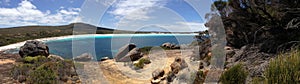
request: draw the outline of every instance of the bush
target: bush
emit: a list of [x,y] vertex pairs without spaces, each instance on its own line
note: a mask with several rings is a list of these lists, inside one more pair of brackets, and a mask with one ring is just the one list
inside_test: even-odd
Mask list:
[[35,70],[31,73],[30,73],[28,78],[27,79],[30,84],[56,84],[58,83],[57,78],[56,72],[55,74],[54,71],[49,68],[45,67],[42,68],[39,68]]
[[147,64],[151,63],[150,59],[148,58],[141,58],[139,61],[145,64]]
[[150,51],[152,47],[151,46],[147,46],[145,47],[139,48],[141,52],[145,54],[149,54]]
[[294,50],[287,54],[281,54],[275,58],[276,59],[270,61],[269,67],[266,69],[265,73],[267,82],[269,83],[276,84],[295,84],[300,82],[300,55],[299,48],[298,50]]
[[31,64],[21,64],[14,66],[14,67],[11,73],[11,74],[14,79],[17,79],[19,75],[24,75],[25,76],[29,75],[29,72],[33,69],[33,65]]
[[25,56],[27,57],[23,58],[23,62],[26,63],[40,63],[48,61],[46,60],[48,59],[44,56],[37,56],[33,57],[29,56]]
[[144,66],[144,64],[148,64],[152,62],[148,59],[146,58],[142,58],[137,62],[139,63],[135,63],[134,66],[138,68],[143,68]]
[[[21,63],[15,66],[11,73],[13,78],[23,83],[27,83],[32,84],[30,83],[37,84],[57,84],[59,80],[63,80],[64,77],[68,77],[77,76],[77,74],[74,68],[75,65],[74,64],[72,60],[66,60],[58,61],[52,62],[54,61],[49,60],[44,56],[28,57],[30,56],[21,59],[25,63]],[[19,77],[25,77],[25,80],[19,80]],[[79,65],[81,64],[77,63],[75,64],[81,66]]]
[[136,63],[133,65],[138,68],[143,68],[144,67],[144,63],[140,62]]
[[222,83],[223,84],[244,84],[247,76],[247,73],[243,68],[241,64],[237,64],[239,65],[236,65],[232,67],[226,71],[221,75],[221,79],[220,79]]
[[266,78],[260,77],[253,77],[252,80],[252,84],[266,84],[265,79]]

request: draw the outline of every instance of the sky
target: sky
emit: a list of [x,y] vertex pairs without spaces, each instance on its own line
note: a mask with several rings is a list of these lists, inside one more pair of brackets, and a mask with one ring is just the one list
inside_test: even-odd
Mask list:
[[144,30],[147,31],[160,31],[181,32],[198,31],[202,31],[207,29],[203,24],[207,21],[204,17],[206,13],[210,12],[211,0],[0,0],[0,28],[4,28],[20,26],[39,25],[48,25],[52,26],[61,25],[66,25],[72,23],[78,22],[82,22],[90,24],[97,26],[115,29],[138,31]]

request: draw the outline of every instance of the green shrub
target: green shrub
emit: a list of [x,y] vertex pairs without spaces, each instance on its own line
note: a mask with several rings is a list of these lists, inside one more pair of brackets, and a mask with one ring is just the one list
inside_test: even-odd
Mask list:
[[300,55],[299,48],[298,50],[294,50],[287,54],[281,54],[274,59],[270,61],[269,67],[267,68],[265,72],[266,78],[268,83],[275,84],[293,84],[300,83]]
[[148,58],[141,58],[139,61],[142,63],[147,64],[151,63],[150,59]]
[[232,67],[226,71],[221,75],[221,79],[220,79],[222,83],[223,84],[244,84],[247,76],[247,73],[243,68],[241,64],[238,64]]
[[145,63],[146,64],[147,64],[151,63],[150,59],[146,58],[142,58],[137,62],[139,63],[135,63],[134,66],[138,68],[143,68]]
[[15,66],[14,66],[13,70],[11,72],[12,77],[16,79],[18,79],[16,78],[20,75],[24,75],[25,76],[29,75],[29,72],[33,69],[33,65],[31,64],[19,64]]
[[148,46],[140,48],[139,48],[141,52],[145,54],[149,54],[149,53],[152,48],[152,46]]
[[25,56],[27,57],[23,58],[24,63],[36,63],[34,64],[38,63],[42,63],[47,61],[47,58],[44,56],[37,56],[33,57],[29,56]]
[[253,77],[252,80],[252,84],[265,84],[266,82],[265,83],[265,78],[261,77]]
[[[19,79],[17,78],[21,75],[26,77],[26,80],[22,82],[25,82],[23,83],[44,84],[57,84],[59,80],[63,78],[63,77],[67,77],[76,76],[77,74],[75,70],[74,71],[74,66],[75,66],[72,60],[68,60],[58,61],[54,62],[49,60],[44,56],[38,56],[34,57],[25,57],[25,58],[21,60],[26,63],[21,63],[15,66],[11,73],[13,78],[17,80]],[[78,63],[75,63],[80,66],[82,66]]]
[[135,67],[139,68],[143,68],[144,66],[144,62],[143,64],[140,60],[139,62],[134,64]]
[[57,78],[56,72],[55,74],[54,71],[49,68],[45,67],[42,68],[39,68],[30,73],[28,78],[27,79],[30,84],[56,84],[58,83]]

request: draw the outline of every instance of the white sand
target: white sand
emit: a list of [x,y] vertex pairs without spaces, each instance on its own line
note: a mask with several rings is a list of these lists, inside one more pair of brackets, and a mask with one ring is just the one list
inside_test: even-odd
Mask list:
[[[19,48],[23,45],[24,45],[26,41],[24,41],[22,42],[16,43],[4,46],[2,46],[0,47],[0,51],[2,51],[10,49],[14,49]],[[72,38],[73,36],[74,35],[69,35],[67,36],[53,37],[48,38],[34,39],[35,40],[44,42],[50,40],[55,40],[59,39]]]

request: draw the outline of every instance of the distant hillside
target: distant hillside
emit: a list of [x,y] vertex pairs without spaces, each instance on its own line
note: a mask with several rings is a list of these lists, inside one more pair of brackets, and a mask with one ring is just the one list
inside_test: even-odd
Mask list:
[[107,28],[99,27],[93,25],[82,23],[71,23],[73,24],[58,26],[26,26],[7,28],[0,28],[0,46],[2,46],[10,44],[24,41],[34,39],[49,37],[53,37],[69,35],[78,34],[114,34],[124,34],[143,33],[176,33],[180,34],[195,33],[199,33],[197,32],[168,32],[150,31],[135,31],[119,30],[115,30],[111,28]]
[[94,33],[101,34],[123,33],[148,33],[146,32],[137,32],[121,30],[117,30],[106,28],[98,27],[91,25],[83,23],[71,23],[73,24],[58,26],[25,26],[19,27],[5,28],[1,28],[0,31],[0,46],[2,46],[14,43],[32,39],[35,39],[49,37],[54,37],[68,35],[72,35],[73,33],[73,29],[77,31],[74,33],[85,34],[90,34]]

